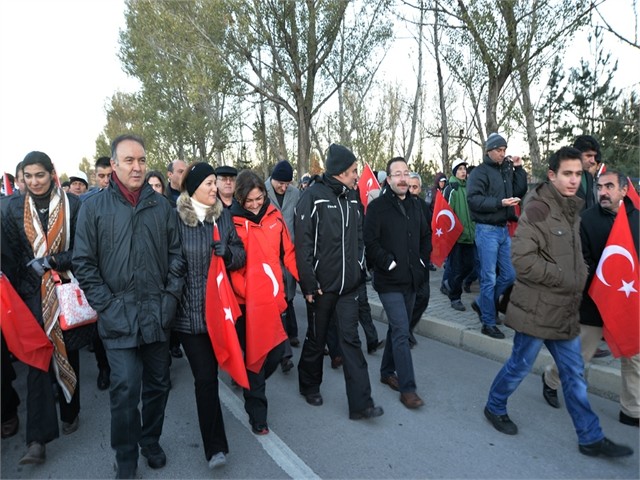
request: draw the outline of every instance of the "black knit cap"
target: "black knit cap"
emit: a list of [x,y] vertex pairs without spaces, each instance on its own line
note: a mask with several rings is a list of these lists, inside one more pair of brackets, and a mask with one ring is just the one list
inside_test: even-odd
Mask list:
[[355,155],[348,149],[342,145],[332,144],[329,148],[327,156],[325,172],[329,175],[339,175],[347,170],[356,160]]
[[291,164],[286,160],[282,160],[276,164],[272,172],[271,177],[274,180],[282,182],[291,182],[293,178],[293,169]]
[[211,165],[207,163],[203,162],[199,162],[192,166],[188,173],[185,183],[185,187],[187,192],[189,196],[192,196],[193,194],[204,180],[211,175],[215,175],[215,171]]

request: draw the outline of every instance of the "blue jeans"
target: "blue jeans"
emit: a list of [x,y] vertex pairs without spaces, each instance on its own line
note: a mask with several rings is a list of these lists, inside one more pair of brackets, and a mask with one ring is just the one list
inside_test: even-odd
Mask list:
[[496,311],[496,303],[505,290],[515,282],[515,271],[511,262],[511,240],[509,236],[507,227],[484,224],[476,224],[475,239],[480,266],[479,276],[480,280],[480,294],[476,301],[481,311],[482,324],[491,326],[495,325]]
[[400,393],[416,392],[415,378],[409,342],[409,326],[416,296],[416,292],[388,292],[386,293],[379,293],[379,297],[388,318],[389,323],[385,347],[380,366],[381,378],[397,374]]
[[491,386],[486,407],[491,412],[497,415],[507,414],[507,403],[508,399],[531,369],[544,343],[553,357],[558,368],[566,404],[578,437],[578,443],[584,445],[595,443],[604,438],[597,415],[593,411],[587,398],[587,386],[584,376],[584,365],[581,352],[580,337],[569,340],[545,340],[530,336],[524,333],[516,332],[513,343],[512,354],[497,375]]

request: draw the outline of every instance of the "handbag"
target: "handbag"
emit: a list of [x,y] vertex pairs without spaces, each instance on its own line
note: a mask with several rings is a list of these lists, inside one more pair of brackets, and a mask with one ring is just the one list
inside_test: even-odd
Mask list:
[[75,277],[68,271],[68,275],[71,281],[67,283],[62,282],[57,272],[52,270],[52,276],[54,281],[60,309],[59,320],[60,327],[64,331],[73,329],[93,323],[97,321],[97,313],[89,304]]

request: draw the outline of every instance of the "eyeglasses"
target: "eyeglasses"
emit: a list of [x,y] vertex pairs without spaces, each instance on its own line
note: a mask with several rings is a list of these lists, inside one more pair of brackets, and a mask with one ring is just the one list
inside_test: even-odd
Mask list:
[[404,178],[410,177],[410,172],[406,171],[407,172],[398,172],[391,174],[387,175],[390,177],[395,178],[401,178],[406,177]]

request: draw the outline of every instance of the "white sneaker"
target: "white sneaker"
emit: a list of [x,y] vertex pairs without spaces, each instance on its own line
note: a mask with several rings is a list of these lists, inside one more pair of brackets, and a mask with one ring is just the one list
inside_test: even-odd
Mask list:
[[226,463],[226,458],[224,453],[223,452],[219,452],[215,454],[214,454],[209,461],[209,468],[212,469],[218,468],[224,466]]

